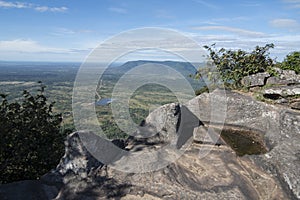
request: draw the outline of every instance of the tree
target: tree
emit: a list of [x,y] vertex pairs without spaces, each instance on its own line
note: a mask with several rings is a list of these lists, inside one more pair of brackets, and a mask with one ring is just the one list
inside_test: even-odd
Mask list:
[[300,72],[300,52],[298,51],[299,52],[295,51],[297,52],[293,52],[287,55],[283,62],[278,66],[281,68],[287,70],[294,70],[298,75]]
[[[223,48],[217,51],[214,44],[210,46],[204,46],[204,48],[208,50],[210,58],[212,62],[216,67],[217,73],[213,70],[210,74],[211,78],[210,79],[214,81],[220,78],[223,81],[228,84],[230,84],[234,87],[240,87],[242,78],[249,75],[261,72],[265,72],[267,71],[271,73],[275,73],[273,70],[274,60],[270,58],[269,53],[269,49],[274,48],[274,44],[266,44],[264,47],[256,46],[254,50],[250,52],[245,51],[240,49],[236,50],[227,50]],[[199,72],[201,75],[201,68]]]
[[0,147],[0,183],[5,183],[27,179],[36,179],[50,170],[50,169],[55,168],[64,152],[64,135],[61,130],[61,123],[62,119],[61,114],[57,114],[53,113],[53,103],[48,104],[47,99],[44,95],[45,86],[41,85],[34,96],[26,90],[23,93],[23,100],[20,102],[9,102],[7,99],[7,95],[0,94],[1,103],[0,106],[0,136],[1,140]]

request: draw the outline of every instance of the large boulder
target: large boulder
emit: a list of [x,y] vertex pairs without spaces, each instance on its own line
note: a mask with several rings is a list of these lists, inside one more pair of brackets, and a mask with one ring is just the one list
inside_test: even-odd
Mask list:
[[[173,144],[176,148],[168,150],[171,156],[179,149],[185,149],[184,154],[166,167],[144,173],[126,173],[115,168],[113,164],[104,165],[93,157],[87,150],[80,139],[78,131],[69,136],[66,143],[66,153],[57,168],[37,182],[27,183],[21,187],[17,185],[1,185],[0,192],[2,199],[14,199],[11,191],[22,191],[22,195],[29,195],[31,199],[50,199],[56,195],[56,199],[186,199],[300,199],[299,169],[300,165],[300,125],[300,116],[298,112],[257,101],[250,96],[246,96],[238,93],[229,91],[216,90],[211,93],[205,93],[191,100],[184,105],[170,104],[159,108],[150,114],[139,131],[135,133],[137,137],[131,137],[125,142],[115,143],[131,152],[143,154]],[[238,136],[241,132],[251,136],[254,142],[259,141],[269,151],[265,154],[238,157],[232,149],[224,143],[217,145],[213,143],[201,143],[203,137],[198,137],[198,143],[190,143],[197,128],[203,135],[208,134],[212,142],[216,142],[215,133],[208,130],[212,127],[226,130]],[[139,137],[144,130],[148,138],[144,139]],[[157,154],[158,159],[169,159],[161,154]],[[36,196],[32,191],[31,187],[37,188]],[[80,134],[88,134],[84,131]],[[125,155],[119,159],[122,160]]]
[[290,105],[292,109],[300,110],[300,101],[298,98],[298,101],[294,102],[293,101]]
[[270,75],[268,72],[264,72],[262,73],[258,73],[251,75],[243,77],[243,79],[241,81],[242,85],[247,86],[245,87],[249,87],[264,86],[266,83],[268,77],[269,79]]
[[[134,173],[128,174],[117,170],[112,167],[107,166],[97,171],[97,175],[93,179],[81,180],[77,180],[70,185],[68,182],[62,189],[56,199],[121,199],[218,199],[272,199],[277,198],[284,199],[288,198],[283,189],[277,180],[254,164],[250,159],[237,157],[232,149],[224,145],[216,146],[197,144],[192,144],[182,156],[177,161],[162,169],[156,171],[144,173]],[[201,157],[201,152],[209,152],[209,155]]]
[[[199,125],[204,136],[208,127],[222,127],[228,130],[234,130],[237,135],[239,131],[246,131],[260,139],[267,148],[268,153],[260,155],[250,155],[239,158],[229,146],[221,144],[221,146],[202,143],[193,144],[187,148],[185,153],[173,164],[159,170],[142,174],[128,174],[119,171],[109,166],[98,170],[98,179],[94,179],[93,187],[87,185],[80,195],[85,198],[91,194],[98,197],[106,198],[118,196],[122,199],[137,199],[141,198],[158,199],[174,199],[178,198],[189,199],[281,199],[295,199],[300,198],[299,193],[299,152],[300,148],[297,141],[300,141],[299,131],[299,113],[283,108],[256,101],[252,97],[229,91],[225,93],[220,90],[216,90],[210,94],[206,93],[194,98],[184,106],[179,106],[175,104],[171,104],[161,107],[149,115],[143,125],[151,130],[158,133],[159,137],[155,135],[146,140],[138,139],[132,139],[128,142],[131,147],[127,150],[136,151],[135,145],[151,146],[157,144],[168,144],[169,139],[180,138],[178,132],[182,118],[183,110],[187,108],[199,119]],[[70,194],[74,194],[74,187],[66,187],[60,192],[60,197],[68,198]],[[223,126],[222,122],[224,110],[227,114]],[[148,151],[148,148],[139,148],[140,151]],[[208,156],[203,156],[202,152],[209,152]],[[111,188],[108,192],[102,188]],[[103,182],[96,182],[103,179],[107,180]],[[210,112],[216,108],[216,112]],[[114,194],[115,196],[108,196]]]
[[3,200],[30,200],[49,199],[54,199],[57,195],[59,191],[57,187],[52,185],[48,185],[39,180],[23,180],[25,181],[21,181],[7,184],[3,185],[0,185],[0,199]]
[[300,95],[300,85],[294,85],[290,86],[276,86],[268,88],[263,90],[262,93],[265,97],[274,98],[284,97]]
[[79,136],[80,132],[75,132],[67,136],[67,138],[65,142],[65,154],[58,165],[55,171],[57,173],[64,177],[70,175],[77,175],[82,178],[86,178],[90,172],[96,168],[103,166],[103,164],[93,157],[83,144]]
[[292,70],[282,70],[278,68],[275,68],[276,72],[279,75],[268,78],[266,84],[271,85],[285,85],[300,84],[300,75],[298,75]]
[[209,114],[213,108],[222,108],[223,103],[227,105],[226,117],[225,122],[225,126],[228,125],[246,128],[260,134],[263,137],[269,151],[267,154],[261,155],[254,155],[247,157],[257,164],[256,165],[261,167],[271,175],[278,178],[278,179],[289,194],[289,198],[300,199],[300,173],[299,169],[300,165],[300,159],[299,155],[300,149],[300,113],[286,108],[267,104],[263,102],[259,102],[252,97],[243,95],[235,92],[227,91],[225,96],[221,90],[216,90],[209,94],[207,93],[192,99],[187,107],[192,111],[198,106],[202,109],[194,112],[204,124],[218,124],[223,121],[219,121],[218,113],[215,113],[213,117]]

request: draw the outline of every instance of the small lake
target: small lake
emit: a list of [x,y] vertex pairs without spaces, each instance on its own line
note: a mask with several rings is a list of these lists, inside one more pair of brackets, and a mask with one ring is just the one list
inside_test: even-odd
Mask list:
[[95,102],[95,105],[98,106],[104,106],[109,104],[113,102],[113,99],[109,98],[104,98],[100,100]]
[[253,155],[263,154],[267,152],[267,149],[263,141],[263,139],[253,132],[247,130],[243,130],[223,129],[221,133],[221,136],[224,141],[235,151],[238,156],[249,155]]

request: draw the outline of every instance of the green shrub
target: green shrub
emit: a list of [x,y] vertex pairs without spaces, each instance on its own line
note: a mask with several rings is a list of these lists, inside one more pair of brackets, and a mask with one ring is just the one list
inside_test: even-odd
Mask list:
[[[219,79],[223,80],[226,84],[230,83],[235,89],[241,87],[241,81],[243,77],[260,72],[264,72],[269,71],[272,75],[274,72],[273,68],[274,64],[274,60],[269,57],[269,49],[274,48],[274,44],[267,44],[263,47],[256,46],[256,47],[253,51],[249,52],[240,49],[238,50],[227,50],[223,48],[219,50],[215,50],[215,44],[209,46],[204,46],[209,52],[209,56],[216,68],[216,70],[212,70],[209,75],[214,77],[207,77],[215,82]],[[201,70],[199,72],[201,75]]]
[[62,118],[60,114],[54,114],[52,110],[54,103],[47,104],[47,99],[44,95],[44,90],[45,86],[41,85],[36,94],[34,95],[25,90],[23,93],[23,100],[20,102],[9,102],[6,95],[2,94],[0,96],[0,136],[1,140],[0,149],[0,183],[5,183],[27,179],[36,179],[47,172],[51,169],[55,168],[64,152],[64,135],[61,130],[61,124]]
[[280,68],[286,70],[294,70],[298,75],[300,72],[300,52],[293,52],[289,54],[288,54],[282,63],[280,64],[279,65]]

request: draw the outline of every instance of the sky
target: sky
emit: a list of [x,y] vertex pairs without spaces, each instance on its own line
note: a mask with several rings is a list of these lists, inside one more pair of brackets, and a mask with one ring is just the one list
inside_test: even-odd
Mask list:
[[[229,0],[225,1],[209,0],[93,0],[30,0],[20,1],[0,0],[0,60],[9,61],[60,61],[83,62],[94,48],[104,42],[125,31],[139,28],[150,27],[164,28],[177,31],[194,40],[201,46],[216,43],[216,47],[221,48],[252,50],[257,45],[262,46],[268,43],[274,43],[275,47],[271,52],[271,56],[279,61],[283,59],[285,55],[293,51],[300,51],[300,0]],[[142,54],[131,55],[131,59],[144,59]],[[160,55],[159,59],[168,59],[168,56]]]

